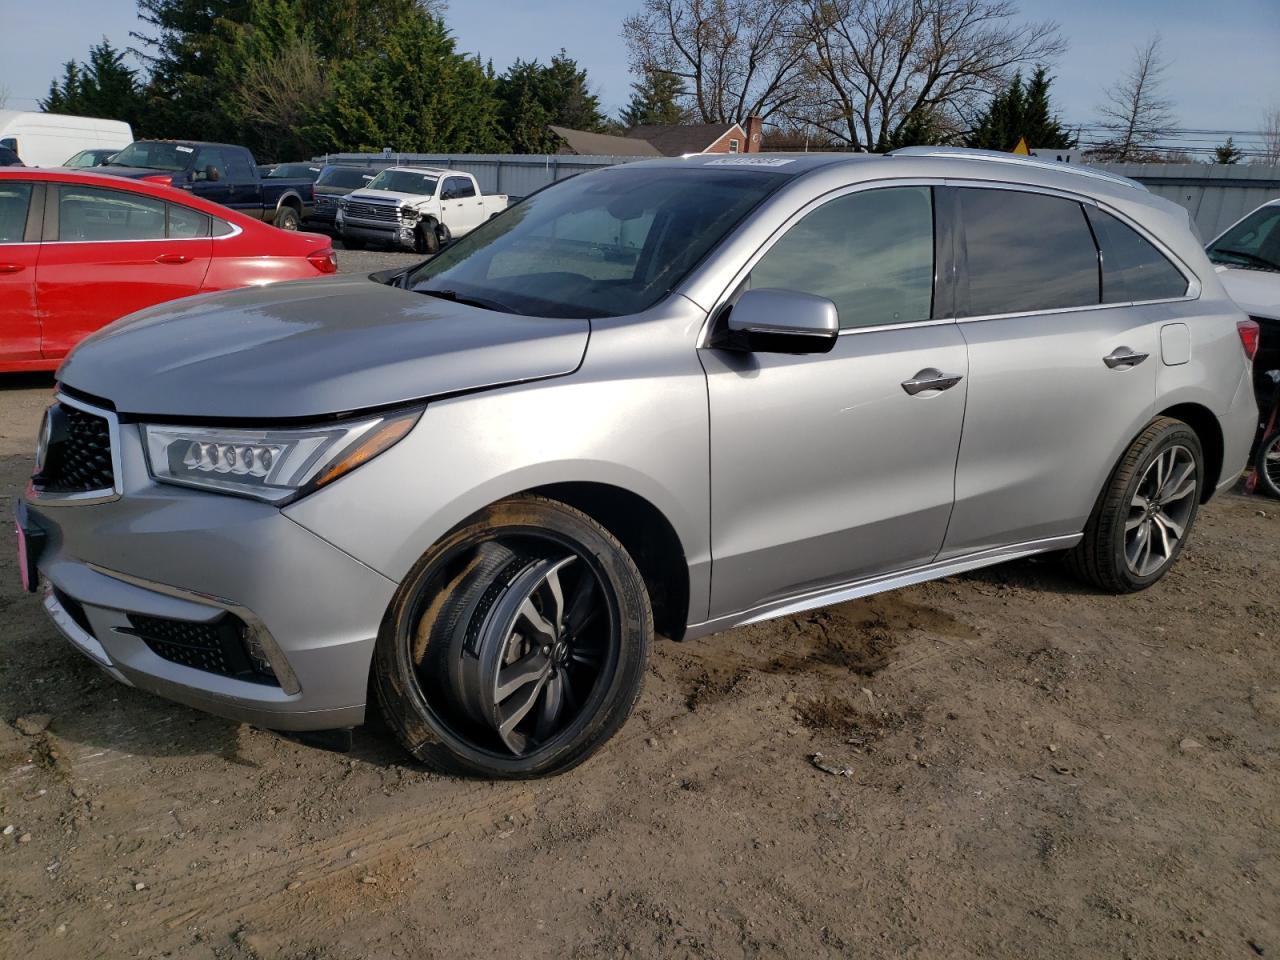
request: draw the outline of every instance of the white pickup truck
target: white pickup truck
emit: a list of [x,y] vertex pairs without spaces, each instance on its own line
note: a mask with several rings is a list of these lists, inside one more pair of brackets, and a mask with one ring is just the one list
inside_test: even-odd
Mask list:
[[396,166],[384,169],[367,185],[340,199],[335,218],[335,229],[348,249],[359,249],[367,243],[379,243],[413,250],[418,253],[433,254],[452,238],[462,236],[508,207],[507,195],[482,195],[473,176],[461,171],[421,167]]

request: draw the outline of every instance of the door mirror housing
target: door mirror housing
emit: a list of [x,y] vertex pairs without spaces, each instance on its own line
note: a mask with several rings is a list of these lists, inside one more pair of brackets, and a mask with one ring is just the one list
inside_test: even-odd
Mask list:
[[731,307],[726,321],[712,346],[739,351],[799,354],[827,353],[834,347],[839,333],[839,320],[837,308],[829,299],[805,293],[776,289],[754,289],[745,291]]
[[203,177],[199,178],[210,182],[217,182],[220,178],[220,172],[214,165],[210,164],[203,169]]

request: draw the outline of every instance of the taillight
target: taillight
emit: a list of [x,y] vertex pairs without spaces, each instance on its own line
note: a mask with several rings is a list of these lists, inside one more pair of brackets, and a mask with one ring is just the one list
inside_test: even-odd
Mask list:
[[337,272],[338,266],[335,251],[331,248],[311,253],[307,256],[307,260],[322,274],[332,274]]
[[1260,342],[1260,325],[1255,319],[1238,320],[1237,327],[1244,351],[1248,360],[1252,362],[1258,353]]

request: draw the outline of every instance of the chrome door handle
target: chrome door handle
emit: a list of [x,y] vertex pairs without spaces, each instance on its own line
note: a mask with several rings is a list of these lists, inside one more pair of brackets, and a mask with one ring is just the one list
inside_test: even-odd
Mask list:
[[1102,360],[1108,368],[1114,369],[1123,367],[1127,368],[1137,366],[1147,359],[1150,354],[1136,352],[1125,346],[1116,349]]
[[926,391],[943,391],[955,386],[963,379],[963,375],[943,373],[935,368],[927,368],[920,371],[912,378],[902,382],[901,386],[907,394],[913,396]]
[[20,272],[25,269],[25,265],[14,263],[0,263],[0,274],[11,274]]

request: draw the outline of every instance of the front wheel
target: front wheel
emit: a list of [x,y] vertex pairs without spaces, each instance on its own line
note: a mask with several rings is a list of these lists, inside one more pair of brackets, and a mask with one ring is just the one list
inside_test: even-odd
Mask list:
[[1272,498],[1280,498],[1280,432],[1276,432],[1265,438],[1259,447],[1256,457],[1256,469],[1259,487]]
[[1197,514],[1204,477],[1204,459],[1198,436],[1186,423],[1164,416],[1153,421],[1130,446],[1103,491],[1086,526],[1082,541],[1068,554],[1068,564],[1077,575],[1103,589],[1115,593],[1135,592],[1149,587],[1165,575],[1183,549]]
[[653,629],[651,606],[641,574],[621,544],[592,518],[558,501],[523,494],[491,505],[465,521],[424,556],[403,583],[383,625],[375,650],[374,680],[385,715],[409,753],[431,766],[452,773],[516,779],[563,773],[584,760],[620,729],[639,695]]
[[418,226],[414,232],[414,252],[421,255],[433,255],[439,252],[441,246],[439,233],[435,221],[427,220]]

